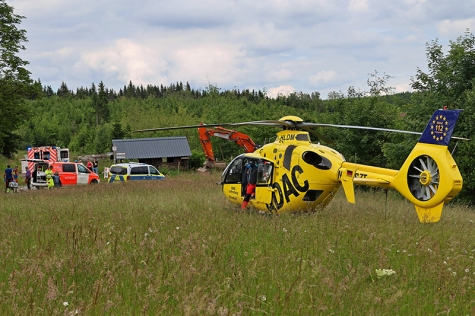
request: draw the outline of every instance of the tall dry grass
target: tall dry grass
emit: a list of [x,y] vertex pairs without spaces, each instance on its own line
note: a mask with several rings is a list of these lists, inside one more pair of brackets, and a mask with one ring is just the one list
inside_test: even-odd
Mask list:
[[[3,315],[136,315],[446,315],[475,315],[475,257],[474,210],[460,206],[446,206],[440,223],[420,225],[412,205],[390,192],[387,201],[384,192],[357,192],[357,205],[348,204],[341,192],[327,208],[316,213],[304,215],[265,216],[252,212],[240,213],[239,208],[227,202],[215,182],[219,180],[219,174],[183,174],[160,181],[64,188],[55,190],[35,190],[0,196],[0,217],[3,227],[0,231],[0,310]],[[378,276],[376,269],[391,269],[395,274]]]

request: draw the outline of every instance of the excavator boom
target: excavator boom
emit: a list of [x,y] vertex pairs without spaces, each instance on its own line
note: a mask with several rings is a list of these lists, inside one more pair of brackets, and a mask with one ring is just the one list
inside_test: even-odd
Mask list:
[[205,128],[207,127],[199,127],[198,130],[200,140],[206,159],[205,163],[203,168],[200,168],[200,171],[206,171],[206,170],[217,166],[216,163],[212,146],[211,141],[211,136],[217,137],[231,141],[233,141],[244,149],[245,153],[250,153],[255,151],[258,147],[251,138],[247,135],[243,133],[233,130],[226,129],[222,127],[218,126],[213,129]]

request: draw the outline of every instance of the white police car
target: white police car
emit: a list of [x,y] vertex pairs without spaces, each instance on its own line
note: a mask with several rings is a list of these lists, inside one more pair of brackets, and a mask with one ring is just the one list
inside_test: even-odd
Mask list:
[[166,177],[153,166],[144,163],[130,162],[128,163],[121,163],[113,165],[109,168],[108,181],[109,183],[130,181],[135,180],[162,180]]

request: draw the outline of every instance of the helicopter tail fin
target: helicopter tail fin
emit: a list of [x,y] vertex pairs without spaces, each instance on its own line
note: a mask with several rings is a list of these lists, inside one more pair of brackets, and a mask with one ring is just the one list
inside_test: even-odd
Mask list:
[[450,140],[461,110],[437,110],[433,115],[431,119],[416,145],[397,174],[394,178],[393,186],[398,191],[407,199],[414,204],[417,213],[420,221],[425,223],[434,222],[438,222],[441,216],[443,205],[457,195],[462,188],[463,181],[457,165],[447,147]]

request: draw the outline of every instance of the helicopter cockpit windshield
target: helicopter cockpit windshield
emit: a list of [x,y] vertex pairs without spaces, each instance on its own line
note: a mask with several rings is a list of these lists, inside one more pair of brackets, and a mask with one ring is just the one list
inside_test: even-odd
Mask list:
[[244,165],[244,161],[243,157],[239,156],[240,157],[235,158],[226,168],[223,172],[221,178],[221,182],[222,184],[227,183],[240,183],[241,181],[243,170]]

